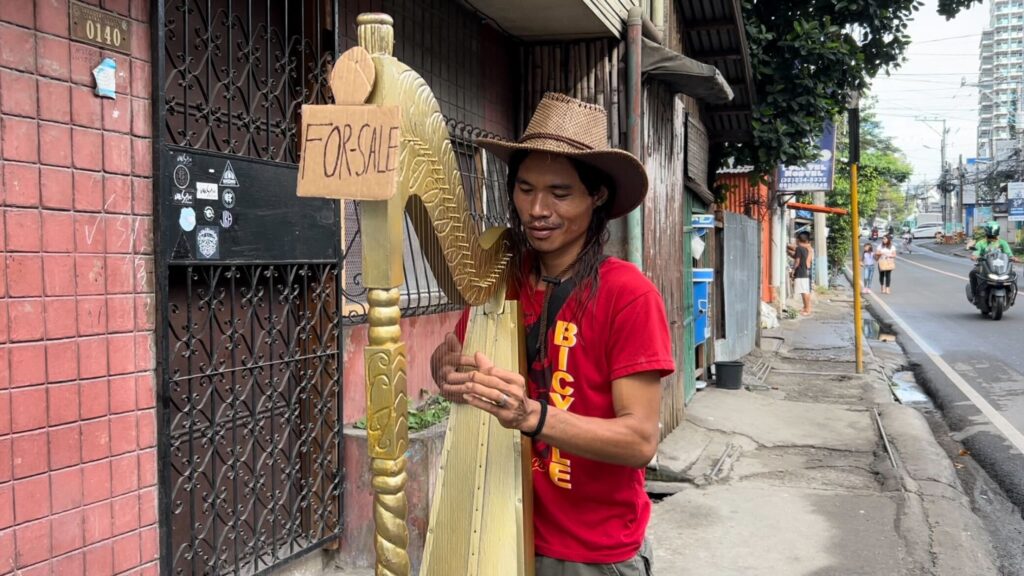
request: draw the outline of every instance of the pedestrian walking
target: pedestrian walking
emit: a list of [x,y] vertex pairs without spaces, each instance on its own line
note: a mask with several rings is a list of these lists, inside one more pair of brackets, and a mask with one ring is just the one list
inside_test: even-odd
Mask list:
[[891,278],[893,270],[895,269],[897,252],[892,242],[892,237],[887,235],[883,240],[876,252],[876,258],[878,262],[879,277],[882,294],[891,294]]
[[483,139],[478,144],[507,162],[512,252],[510,283],[522,306],[526,331],[527,375],[496,368],[485,355],[461,356],[468,314],[464,314],[455,330],[432,355],[433,375],[445,396],[490,413],[506,428],[517,429],[533,441],[532,479],[534,504],[533,526],[537,576],[622,574],[651,575],[652,551],[645,537],[652,507],[644,488],[645,468],[657,451],[662,378],[675,370],[664,303],[658,289],[635,265],[603,254],[609,220],[624,216],[642,204],[649,183],[643,165],[629,153],[608,147],[606,110],[560,94],[544,96],[519,143]]
[[876,257],[873,244],[870,242],[864,244],[861,263],[863,280],[863,293],[871,293],[871,286],[875,271],[876,265]]

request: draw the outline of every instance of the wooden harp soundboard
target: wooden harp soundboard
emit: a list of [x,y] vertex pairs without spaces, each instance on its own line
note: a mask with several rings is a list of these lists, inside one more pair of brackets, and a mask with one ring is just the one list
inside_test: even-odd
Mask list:
[[[426,544],[420,576],[534,576],[534,559],[532,519],[531,443],[517,431],[504,429],[493,416],[468,405],[458,404],[452,406],[441,461],[441,467],[433,499]],[[464,353],[484,352],[500,367],[522,373],[525,365],[525,334],[518,302],[497,297],[486,304],[472,308],[464,345]]]

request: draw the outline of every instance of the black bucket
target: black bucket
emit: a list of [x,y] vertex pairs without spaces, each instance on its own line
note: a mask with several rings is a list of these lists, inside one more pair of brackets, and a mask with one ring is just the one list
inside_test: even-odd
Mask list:
[[737,390],[742,388],[743,380],[742,376],[744,364],[738,361],[722,361],[720,362],[715,362],[716,378],[716,386],[722,389]]

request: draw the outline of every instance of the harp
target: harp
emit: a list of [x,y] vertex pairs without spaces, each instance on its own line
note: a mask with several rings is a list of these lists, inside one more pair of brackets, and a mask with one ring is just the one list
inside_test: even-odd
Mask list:
[[[405,350],[400,328],[399,290],[403,277],[404,213],[408,213],[436,278],[449,300],[473,306],[464,351],[484,351],[502,368],[523,371],[523,329],[517,302],[505,300],[505,279],[510,256],[506,230],[495,228],[480,234],[470,215],[457,162],[441,110],[428,85],[416,72],[392,56],[394,40],[393,20],[385,14],[363,14],[357,18],[359,45],[341,56],[330,77],[336,106],[303,106],[303,134],[310,128],[310,117],[344,107],[399,110],[396,179],[393,190],[353,190],[338,186],[315,190],[303,184],[304,164],[300,166],[299,195],[361,199],[364,285],[369,288],[369,346],[365,349],[368,438],[374,496],[376,575],[409,575],[405,457],[408,442]],[[424,576],[480,575],[487,576],[529,576],[533,574],[532,501],[529,442],[521,440],[519,432],[504,429],[492,416],[465,405],[454,405],[449,420],[420,573]],[[302,163],[316,155],[307,147],[313,137],[303,137]]]

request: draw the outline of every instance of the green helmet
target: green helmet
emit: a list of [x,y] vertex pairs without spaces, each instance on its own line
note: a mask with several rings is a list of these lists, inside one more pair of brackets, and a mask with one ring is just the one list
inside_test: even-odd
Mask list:
[[994,221],[988,221],[984,226],[985,233],[989,237],[998,237],[1000,233],[1000,227],[998,223]]

